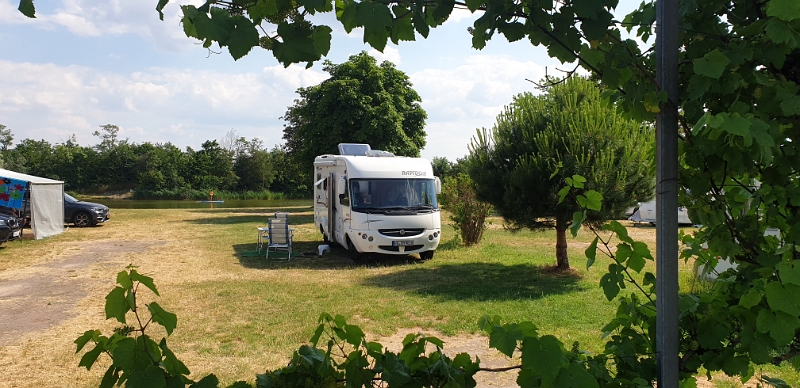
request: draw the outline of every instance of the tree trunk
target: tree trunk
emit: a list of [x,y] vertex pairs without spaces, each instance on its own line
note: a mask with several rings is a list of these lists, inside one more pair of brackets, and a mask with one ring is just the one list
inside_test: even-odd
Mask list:
[[557,268],[561,270],[569,270],[570,267],[568,255],[566,234],[567,226],[567,219],[562,215],[556,216],[556,225],[557,239],[556,248]]

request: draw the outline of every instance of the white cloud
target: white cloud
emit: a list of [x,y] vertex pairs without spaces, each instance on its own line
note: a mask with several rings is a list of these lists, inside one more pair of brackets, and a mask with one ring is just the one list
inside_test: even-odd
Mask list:
[[367,52],[376,59],[378,63],[382,63],[384,61],[388,61],[392,63],[397,66],[401,66],[402,62],[399,50],[396,48],[390,46],[386,46],[383,53],[380,52],[374,49],[371,49]]
[[[60,142],[75,133],[80,144],[94,144],[98,141],[91,134],[100,125],[109,123],[119,125],[121,135],[135,142],[171,142],[180,147],[191,146],[196,149],[202,141],[220,138],[232,127],[247,138],[260,137],[269,146],[280,141],[282,136],[280,117],[295,98],[295,89],[328,76],[317,71],[299,68],[275,69],[261,73],[228,74],[210,71],[152,68],[126,75],[116,74],[78,66],[63,66],[0,61],[0,82],[4,91],[0,96],[0,122],[12,129],[17,139],[29,138]],[[266,127],[278,129],[277,133],[265,133]]]

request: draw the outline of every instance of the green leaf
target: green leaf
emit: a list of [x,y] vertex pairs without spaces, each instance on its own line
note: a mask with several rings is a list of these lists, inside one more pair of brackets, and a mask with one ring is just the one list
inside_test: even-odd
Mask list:
[[796,263],[788,262],[782,262],[778,267],[778,271],[781,281],[781,283],[785,285],[792,284],[800,286],[800,262]]
[[564,363],[564,358],[561,343],[557,338],[551,335],[546,335],[538,339],[533,349],[529,349],[526,345],[531,339],[526,339],[523,344],[523,358],[526,352],[532,351],[531,357],[531,362],[528,367],[535,373],[540,375],[542,379],[542,386],[552,386],[553,383]]
[[[601,277],[600,281],[600,285],[603,290],[606,297],[609,301],[614,299],[618,295],[620,291],[620,283],[622,278],[616,271],[607,273]],[[613,263],[610,267],[617,267]]]
[[772,0],[768,2],[767,15],[789,22],[800,18],[800,3],[796,0]]
[[354,346],[359,346],[364,338],[364,334],[362,330],[358,326],[354,325],[349,325],[349,324],[344,327],[346,334],[345,340],[350,344]]
[[771,309],[775,311],[782,311],[794,316],[800,316],[800,298],[792,297],[789,296],[800,295],[800,286],[792,284],[788,284],[784,287],[779,282],[770,282],[765,286],[765,290],[767,301]]
[[154,365],[149,365],[143,370],[137,370],[129,373],[129,377],[126,383],[126,388],[162,388],[166,387],[166,380],[162,369]]
[[693,60],[693,64],[694,72],[716,80],[720,78],[725,68],[730,62],[730,61],[718,48],[704,55],[704,57]]
[[[412,23],[412,19],[411,14],[402,18],[398,19],[393,23],[391,28],[390,37],[393,43],[397,44],[401,41],[414,41],[416,37]],[[396,15],[399,11],[398,8],[403,9],[397,6],[393,8]]]
[[20,0],[19,6],[18,9],[22,14],[30,18],[35,18],[35,9],[34,5],[33,0]]
[[227,42],[231,56],[236,60],[240,59],[250,52],[252,48],[259,45],[259,34],[254,24],[246,17],[239,16],[235,18],[235,28],[231,33]]
[[751,124],[750,120],[744,118],[738,113],[734,113],[720,126],[723,130],[734,135],[743,136],[747,135],[749,132]]
[[760,292],[754,288],[751,288],[747,293],[742,295],[739,301],[739,305],[748,309],[759,304],[762,298]]
[[783,312],[779,311],[775,314],[774,324],[770,331],[770,336],[776,341],[775,345],[779,347],[787,345],[795,338],[795,333],[798,328],[800,328],[800,319],[796,316],[792,316]]
[[329,26],[319,25],[321,26],[316,26],[312,32],[311,37],[313,41],[316,52],[318,56],[323,56],[328,54],[330,49],[331,43],[331,36],[332,30]]
[[633,239],[629,237],[627,230],[624,226],[617,221],[613,220],[603,226],[603,229],[611,231],[616,234],[620,241],[626,242],[630,244],[634,244]]
[[761,375],[760,380],[765,383],[772,387],[777,388],[793,388],[788,384],[783,380],[779,378],[775,378],[765,375]]
[[586,266],[587,270],[593,265],[596,259],[596,255],[598,240],[599,242],[599,237],[595,237],[591,244],[590,245],[585,251],[585,255],[587,258],[587,262]]
[[218,388],[219,384],[219,380],[213,373],[204,377],[200,380],[190,386],[190,388]]
[[576,188],[584,188],[584,184],[588,181],[587,180],[586,178],[580,175],[573,175],[572,178],[573,182],[573,186]]
[[77,353],[91,340],[96,336],[98,336],[102,333],[98,330],[89,330],[77,338],[74,342],[77,346],[76,353]]
[[155,301],[147,305],[148,309],[151,313],[153,322],[157,323],[163,326],[167,332],[170,336],[177,325],[177,318],[176,314],[171,313],[165,310],[158,305]]
[[179,360],[172,351],[168,348],[166,340],[162,338],[159,344],[161,350],[164,357],[163,362],[164,367],[172,376],[188,375],[191,373],[184,363]]
[[576,237],[580,229],[585,218],[585,216],[584,212],[578,211],[577,211],[573,213],[573,218],[572,223],[569,228],[571,232],[573,237]]
[[[116,282],[123,288],[127,290],[127,289],[131,289],[133,284],[131,278],[131,277],[128,272],[124,271],[122,271],[117,274]],[[132,272],[134,271],[136,270],[132,270]]]
[[116,366],[112,365],[107,369],[102,379],[99,388],[112,388],[116,384],[119,379],[119,374],[120,370]]
[[558,191],[559,199],[558,204],[562,203],[563,201],[569,193],[571,189],[571,187],[569,186],[564,186]]
[[601,210],[602,202],[603,198],[602,194],[594,190],[588,190],[585,194],[587,199],[586,204],[586,208],[590,210],[599,211]]
[[137,281],[144,285],[149,289],[156,295],[160,296],[157,290],[152,278],[140,274],[135,270],[131,270],[131,275],[130,277],[132,281]]
[[382,51],[386,43],[392,23],[392,15],[389,7],[384,4],[375,2],[359,2],[356,14],[357,23],[364,27],[364,42],[369,44],[377,50]]
[[510,23],[503,23],[498,26],[498,31],[504,35],[509,42],[513,42],[517,41],[521,39],[526,36],[527,29],[524,24],[517,22],[512,22]]
[[96,361],[99,356],[105,349],[101,344],[97,344],[94,348],[86,353],[82,356],[78,366],[86,367],[89,371]]
[[495,326],[492,331],[490,336],[489,343],[490,348],[496,349],[507,356],[512,358],[518,342],[524,338],[518,326],[512,325],[507,325],[505,326]]
[[659,100],[658,96],[655,91],[650,91],[645,94],[642,101],[645,108],[648,112],[656,113],[660,112],[660,105],[661,101]]
[[[163,21],[164,19],[163,8],[168,4],[169,0],[159,0],[156,9],[159,15],[160,20]],[[32,4],[32,0],[28,0],[31,1]]]
[[107,319],[112,318],[116,318],[121,323],[126,323],[126,313],[131,309],[126,299],[126,290],[120,287],[115,287],[106,297],[105,310]]
[[[800,34],[792,28],[792,26],[787,22],[775,19],[772,19],[766,24],[765,31],[768,38],[777,44],[785,44],[788,48],[793,49],[797,47]],[[782,47],[777,47],[773,50],[764,52],[778,68],[781,68],[784,60],[785,60],[785,53],[782,53],[778,50]]]

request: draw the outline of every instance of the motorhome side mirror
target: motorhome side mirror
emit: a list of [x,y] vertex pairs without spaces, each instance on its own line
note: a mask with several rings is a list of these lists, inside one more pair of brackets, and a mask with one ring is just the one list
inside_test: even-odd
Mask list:
[[341,177],[338,182],[337,185],[336,190],[337,188],[337,194],[341,195],[345,193],[346,191],[346,185],[347,183],[345,177]]
[[344,194],[339,194],[339,200],[341,205],[346,206],[350,206],[350,204],[349,197],[348,197]]
[[437,195],[440,194],[441,194],[442,186],[441,181],[439,177],[434,177],[435,191]]

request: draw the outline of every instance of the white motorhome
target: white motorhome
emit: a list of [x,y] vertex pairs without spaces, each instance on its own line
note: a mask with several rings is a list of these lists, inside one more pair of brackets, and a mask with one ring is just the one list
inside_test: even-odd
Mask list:
[[[633,221],[636,223],[650,223],[655,225],[656,221],[656,200],[654,199],[648,202],[639,203],[638,207],[628,219]],[[692,224],[692,222],[689,218],[686,207],[680,206],[678,209],[678,224]]]
[[426,159],[396,156],[386,151],[371,150],[368,144],[339,144],[339,155],[326,154],[316,157],[314,163],[314,223],[323,235],[324,241],[337,243],[349,250],[353,259],[359,259],[362,255],[371,253],[397,255],[417,253],[423,261],[431,259],[440,241],[441,229],[440,212],[436,197],[441,192],[441,184],[438,177],[433,176],[432,164]]

